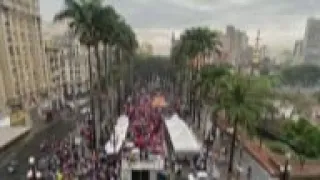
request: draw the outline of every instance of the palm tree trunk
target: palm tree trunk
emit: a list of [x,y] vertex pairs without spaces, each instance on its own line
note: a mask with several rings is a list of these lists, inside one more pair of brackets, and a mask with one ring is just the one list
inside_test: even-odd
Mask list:
[[134,61],[133,61],[132,57],[129,57],[130,59],[129,63],[130,61],[130,68],[129,66],[130,71],[129,75],[130,73],[130,91],[128,92],[132,93],[133,89],[133,83],[134,79],[133,75],[134,77],[133,72],[134,64],[133,66]]
[[235,148],[237,135],[238,125],[238,123],[239,119],[238,114],[235,118],[232,137],[230,152],[229,163],[228,171],[229,175],[232,175],[233,168],[234,158]]
[[[119,80],[117,84],[117,110],[118,115],[122,114],[121,113],[121,78],[119,78]],[[118,66],[116,67],[120,69],[118,69],[119,73],[119,77],[121,76],[120,67],[121,69],[120,64],[121,63],[120,60],[121,62],[120,55],[120,50],[118,47],[116,50],[116,58],[117,64]]]
[[98,148],[98,145],[100,141],[100,125],[102,121],[103,117],[102,112],[102,107],[101,94],[101,61],[99,53],[99,50],[98,45],[95,45],[94,48],[97,64],[98,84],[97,82],[97,84],[98,94],[97,92],[98,103],[99,119],[97,119],[98,121],[98,123],[96,123],[96,127],[99,128],[95,130],[97,131],[96,134],[97,137],[96,142],[96,148]]
[[107,78],[108,72],[107,68],[108,70],[108,64],[107,49],[107,44],[104,44],[104,49],[103,47],[104,51],[104,77],[106,85],[104,86],[104,90],[106,91],[108,86],[107,85],[107,81],[108,83]]
[[199,130],[201,127],[201,108],[202,110],[201,106],[201,102],[202,101],[198,100],[197,111],[198,125]]
[[93,98],[93,78],[92,69],[91,52],[91,46],[89,45],[87,46],[88,54],[89,77],[90,89],[90,105],[91,117],[90,121],[92,122],[92,126],[94,138],[93,140],[92,147],[93,149],[95,146],[96,138],[95,133],[96,135],[96,128],[95,130],[96,125],[95,118],[95,108]]
[[196,123],[195,122],[194,113],[194,107],[193,109],[194,103],[194,99],[193,94],[194,96],[193,89],[194,73],[194,69],[193,67],[189,70],[191,70],[190,73],[189,77],[190,75],[189,89],[189,106],[192,120],[192,124]]

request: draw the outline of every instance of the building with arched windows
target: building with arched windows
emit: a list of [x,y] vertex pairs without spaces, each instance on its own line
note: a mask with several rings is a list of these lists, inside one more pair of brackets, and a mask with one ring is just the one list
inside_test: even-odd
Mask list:
[[0,28],[0,65],[3,81],[5,94],[8,99],[19,99],[26,107],[30,107],[30,99],[39,99],[40,92],[46,92],[48,87],[48,74],[46,73],[48,70],[48,65],[46,59],[45,61],[44,47],[41,34],[41,22],[39,6],[39,0],[26,0],[22,1],[2,0],[0,3]]

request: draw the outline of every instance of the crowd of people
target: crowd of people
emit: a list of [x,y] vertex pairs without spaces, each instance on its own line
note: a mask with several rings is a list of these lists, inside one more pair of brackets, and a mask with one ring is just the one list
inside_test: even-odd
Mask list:
[[130,122],[129,133],[133,139],[136,147],[143,151],[147,151],[154,154],[164,154],[164,133],[163,124],[161,120],[162,116],[161,115],[161,107],[159,107],[161,104],[155,102],[155,95],[147,93],[143,91],[141,94],[137,94],[131,99],[129,101],[127,108],[127,114],[129,118]]
[[[30,171],[33,169],[42,174],[42,179],[51,180],[64,180],[85,179],[98,180],[117,179],[119,172],[119,165],[115,162],[107,161],[107,157],[103,151],[95,152],[97,151],[92,151],[84,145],[76,144],[73,139],[71,134],[70,136],[62,140],[56,140],[52,138],[41,144],[41,150],[42,152],[38,158],[35,164],[36,167],[30,167]],[[29,178],[34,179],[31,175]]]
[[[27,179],[64,180],[86,179],[95,180],[120,179],[120,160],[107,157],[107,156],[103,148],[98,151],[92,149],[90,144],[94,138],[92,127],[87,122],[83,121],[80,124],[81,128],[80,129],[81,143],[76,141],[76,136],[79,136],[79,132],[71,132],[65,139],[57,139],[53,136],[40,144],[41,153],[36,155],[34,164],[30,164],[29,170],[27,172]],[[145,154],[165,155],[165,128],[162,120],[163,108],[166,104],[164,99],[164,95],[158,92],[148,93],[144,90],[128,98],[128,102],[125,106],[125,112],[129,118],[129,127],[128,131],[129,137],[138,149]],[[37,174],[38,178],[34,178]]]

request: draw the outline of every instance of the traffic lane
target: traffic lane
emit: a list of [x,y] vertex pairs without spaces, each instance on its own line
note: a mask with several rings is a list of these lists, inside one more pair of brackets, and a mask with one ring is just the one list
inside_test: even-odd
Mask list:
[[47,130],[45,129],[50,128],[55,124],[60,122],[58,120],[62,119],[65,120],[71,120],[75,119],[73,117],[74,115],[67,112],[68,111],[63,110],[60,112],[55,114],[54,116],[55,120],[48,122],[43,119],[40,118],[36,112],[35,107],[31,112],[31,118],[33,122],[33,125],[31,131],[28,135],[23,138],[20,139],[11,145],[3,151],[0,154],[0,168],[6,164],[8,163],[12,156],[28,142],[32,139],[33,139],[35,135],[42,131]]
[[1,179],[4,178],[4,180],[18,180],[25,179],[25,176],[28,169],[28,157],[33,156],[37,157],[41,156],[40,145],[43,141],[52,137],[55,136],[56,139],[62,139],[67,136],[69,132],[71,132],[73,128],[72,124],[74,124],[70,121],[65,121],[61,120],[48,129],[38,133],[29,142],[25,144],[25,146],[17,150],[16,149],[15,155],[10,159],[18,161],[18,165],[14,174],[9,174],[7,170],[7,166],[2,167],[0,170],[0,175]]

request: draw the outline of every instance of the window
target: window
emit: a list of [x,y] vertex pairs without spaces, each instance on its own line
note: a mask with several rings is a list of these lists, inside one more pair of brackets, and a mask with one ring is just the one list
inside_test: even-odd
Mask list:
[[12,38],[9,34],[7,38],[8,43],[11,43],[12,42]]
[[6,19],[5,22],[6,27],[9,27],[10,25],[10,23],[8,19]]
[[20,55],[20,50],[18,45],[16,48],[16,51],[17,55]]
[[10,44],[9,48],[9,52],[12,57],[14,55],[14,51],[12,46]]
[[22,41],[25,41],[26,37],[24,32],[21,32],[21,37]]
[[16,67],[13,67],[12,70],[13,74],[16,74],[17,72],[17,71]]
[[17,86],[16,88],[16,95],[19,96],[20,94],[20,90]]

